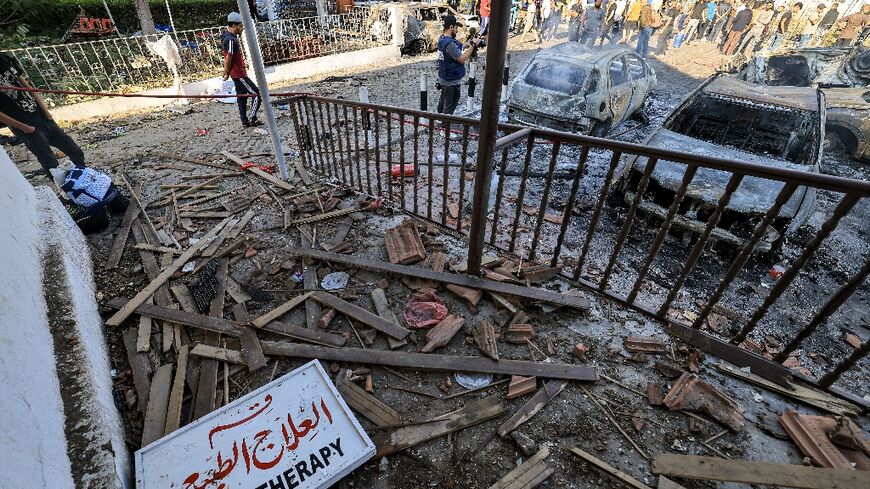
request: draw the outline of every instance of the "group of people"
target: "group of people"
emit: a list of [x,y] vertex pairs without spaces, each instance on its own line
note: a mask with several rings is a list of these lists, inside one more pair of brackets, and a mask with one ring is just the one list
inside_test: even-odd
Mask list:
[[[802,47],[827,45],[850,46],[867,37],[870,27],[870,4],[866,4],[856,13],[841,15],[838,3],[805,6],[799,0],[787,3],[768,0],[594,0],[594,4],[587,6],[587,0],[512,0],[510,30],[521,35],[523,43],[529,37],[538,43],[555,36],[563,22],[567,23],[568,39],[589,46],[636,42],[636,52],[647,57],[653,35],[658,37],[654,50],[655,54],[663,54],[670,47],[679,47],[685,43],[703,40],[716,43],[724,54],[747,53],[764,48],[771,49],[787,46]],[[490,0],[480,0],[478,4],[482,27],[489,24]]]
[[[35,155],[44,172],[57,186],[61,194],[63,203],[79,227],[86,233],[96,232],[106,228],[111,218],[124,212],[128,204],[128,200],[113,183],[110,176],[86,165],[85,154],[79,146],[55,121],[46,103],[38,92],[34,92],[19,64],[10,56],[0,52],[0,86],[11,87],[0,91],[0,127],[9,127],[15,139],[23,143],[30,152]],[[246,66],[238,37],[243,31],[241,15],[232,12],[227,18],[227,29],[222,38],[223,64],[223,80],[232,79],[237,94],[250,94],[237,98],[241,123],[245,127],[261,125],[257,118],[257,113],[260,107],[259,89],[247,75]],[[61,166],[53,148],[60,150],[69,158],[72,166]]]

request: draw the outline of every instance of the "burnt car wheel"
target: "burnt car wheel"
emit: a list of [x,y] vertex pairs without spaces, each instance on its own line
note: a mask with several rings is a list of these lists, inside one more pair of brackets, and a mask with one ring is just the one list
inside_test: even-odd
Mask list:
[[857,149],[858,145],[858,140],[849,130],[838,126],[829,125],[826,128],[824,147],[825,153],[831,153],[842,154],[850,157]]
[[594,137],[599,137],[603,138],[608,133],[609,133],[612,127],[612,121],[609,119],[605,121],[597,121],[593,126],[589,134]]

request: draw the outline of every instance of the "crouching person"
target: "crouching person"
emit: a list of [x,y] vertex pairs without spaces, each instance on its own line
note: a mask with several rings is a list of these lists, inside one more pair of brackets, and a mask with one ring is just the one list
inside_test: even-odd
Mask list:
[[89,234],[101,231],[107,227],[112,216],[122,214],[129,204],[127,199],[112,182],[111,177],[100,171],[82,166],[75,166],[68,170],[59,167],[50,169],[51,174],[56,185],[67,198],[62,199],[68,211],[84,234]]

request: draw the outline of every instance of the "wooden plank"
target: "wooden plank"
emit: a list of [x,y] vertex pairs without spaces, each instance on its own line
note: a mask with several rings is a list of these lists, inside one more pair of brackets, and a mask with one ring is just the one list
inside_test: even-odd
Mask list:
[[559,379],[586,381],[598,381],[598,368],[583,365],[563,364],[501,359],[497,361],[482,357],[456,356],[425,353],[415,353],[348,348],[337,349],[283,342],[261,341],[264,353],[268,355],[314,359],[353,363],[381,365],[441,371],[458,372],[490,373],[500,375],[517,375]]
[[[154,305],[144,304],[135,309],[135,313],[147,315],[153,318],[171,321],[204,330],[223,334],[232,337],[237,337],[241,336],[240,325],[236,322],[163,307]],[[299,340],[326,346],[340,347],[347,343],[343,336],[305,328],[277,321],[273,321],[262,329],[265,331]],[[126,300],[122,298],[115,298],[106,303],[110,308],[119,309],[124,306]]]
[[290,300],[251,321],[251,325],[258,328],[263,328],[271,322],[290,311],[301,304],[313,294],[313,292],[309,292],[302,295],[297,296]]
[[[152,329],[152,318],[145,316],[140,316],[137,332],[137,339],[136,348],[137,352],[144,353],[150,351],[150,340]],[[153,304],[153,297],[149,297],[146,303]]]
[[227,225],[227,232],[223,233],[203,250],[202,255],[204,257],[210,257],[214,256],[218,249],[224,241],[226,239],[232,234],[239,225],[241,221],[239,218],[233,218]]
[[489,489],[506,489],[512,485],[518,478],[527,472],[533,467],[544,462],[544,461],[550,454],[549,448],[545,446],[537,452],[537,453],[509,472],[496,483],[489,487]]
[[[218,362],[210,358],[203,358],[200,363],[199,374],[193,412],[192,420],[198,419],[214,410],[218,367]],[[225,299],[225,283],[228,270],[228,258],[221,258],[215,277],[217,281],[216,292],[209,309],[209,316],[222,319]],[[220,340],[220,333],[213,332],[207,334],[202,345],[197,345],[190,353],[198,356],[196,348],[200,346],[216,346]]]
[[[265,366],[267,361],[264,355],[258,338],[254,329],[249,326],[241,326],[241,331],[240,340],[242,353],[249,370],[253,372]],[[247,311],[244,304],[237,304],[233,309],[233,313],[235,320],[241,324],[245,325],[250,322]]]
[[141,446],[144,447],[160,438],[164,435],[166,422],[169,394],[171,386],[172,372],[173,364],[167,364],[158,368],[152,379],[149,395],[149,399],[144,421],[141,443]]
[[232,215],[230,212],[224,211],[213,211],[209,212],[183,212],[179,214],[179,218],[202,219],[211,219],[226,218]]
[[[402,325],[395,313],[390,307],[384,290],[380,288],[376,288],[371,291],[371,297],[374,303],[375,309],[380,317],[396,325],[401,327]],[[388,336],[387,339],[391,350],[408,344],[406,340],[399,340]]]
[[[198,310],[194,300],[188,287],[186,284],[177,284],[170,287],[171,291],[185,312],[196,314]],[[142,311],[137,308],[137,313],[142,313]]]
[[243,304],[248,301],[252,299],[252,297],[244,291],[240,284],[230,277],[228,275],[226,285],[226,291],[234,301],[238,304]]
[[191,350],[190,354],[223,362],[227,362],[237,364],[244,364],[246,363],[242,354],[240,351],[234,350],[202,344],[198,344]]
[[403,427],[388,431],[378,433],[371,437],[377,449],[375,457],[381,457],[470,426],[480,423],[498,416],[504,411],[504,407],[500,404],[496,396],[491,396],[479,401],[468,404],[461,409],[429,423]]
[[211,230],[195,244],[190,247],[168,267],[163,270],[156,278],[138,293],[122,308],[106,321],[106,325],[113,326],[118,326],[140,305],[160,287],[179,269],[198,252],[207,245],[210,241],[225,225],[229,219],[225,219]]
[[344,377],[342,376],[336,384],[336,386],[345,401],[350,407],[379,427],[396,426],[400,425],[402,421],[398,412]]
[[659,476],[658,480],[657,489],[686,489],[685,487],[678,484],[663,476]]
[[498,428],[497,432],[499,436],[504,437],[523,423],[532,417],[538,412],[551,400],[563,390],[568,383],[560,380],[550,380],[541,388],[522,406],[507,420]]
[[323,221],[355,213],[362,209],[352,207],[351,208],[341,209],[302,218],[287,223],[288,226],[306,224]]
[[174,379],[170,393],[167,411],[164,435],[168,435],[176,430],[180,427],[181,413],[184,396],[184,386],[186,382],[187,368],[189,349],[189,345],[185,345],[179,348]]
[[169,253],[177,255],[181,255],[183,251],[175,248],[173,248],[148,244],[135,244],[133,249],[149,251],[159,253]]
[[653,462],[652,473],[682,478],[734,482],[758,485],[765,485],[806,489],[865,489],[870,486],[870,472],[847,469],[837,469],[819,468],[800,465],[757,462],[742,460],[730,460],[711,457],[681,455],[666,453],[656,456]]
[[137,352],[137,330],[134,328],[129,328],[123,332],[123,339],[127,355],[128,361],[131,367],[134,385],[137,394],[138,402],[138,407],[141,413],[145,414],[147,406],[151,383],[151,367],[147,355]]
[[187,162],[199,165],[207,166],[232,171],[234,176],[239,170],[238,168],[228,165],[213,162],[170,153],[162,152],[151,152],[150,155],[155,157],[164,158]]
[[312,293],[312,298],[323,304],[357,320],[391,337],[401,340],[410,334],[410,330],[388,321],[358,306],[352,304],[326,292],[317,291]]
[[479,289],[499,293],[518,296],[534,300],[556,304],[583,310],[590,309],[591,303],[587,298],[568,295],[537,288],[525,287],[513,284],[504,283],[463,275],[447,273],[440,273],[421,268],[394,264],[347,255],[326,252],[315,250],[291,249],[286,252],[291,256],[306,257],[336,263],[340,263],[360,268],[391,273],[466,287]]
[[[105,267],[108,269],[112,269],[118,266],[131,229],[132,224],[134,220],[138,215],[140,211],[140,207],[134,203],[136,202],[131,200],[122,218],[121,224],[116,235],[111,247],[110,252]],[[140,182],[137,186],[138,192],[141,192],[142,185]]]
[[[295,187],[287,182],[276,177],[266,172],[255,167],[248,167],[247,171],[256,175],[270,183],[280,188],[291,191],[295,190]],[[226,157],[241,166],[245,165],[246,161],[227,151],[220,152]],[[306,184],[311,184],[309,180]]]
[[[149,280],[155,280],[160,273],[160,268],[154,254],[143,250],[139,250],[140,261]],[[163,286],[157,289],[154,294],[154,302],[158,305],[168,307],[173,303],[172,298],[167,287]],[[135,219],[131,229],[134,239],[137,244],[148,244],[144,227],[139,219]]]
[[621,471],[575,446],[573,447],[568,447],[569,451],[588,462],[594,465],[605,472],[621,481],[625,484],[636,489],[652,489],[652,488]]
[[[305,310],[306,326],[311,329],[316,328],[320,319],[324,315],[319,303],[312,299],[305,300]],[[319,288],[317,277],[317,267],[313,264],[311,260],[303,260],[304,269],[303,270],[303,286],[307,289],[315,289]],[[313,246],[312,238],[313,234],[310,226],[305,225],[300,227],[300,232],[301,236],[300,240],[302,249],[311,249]]]

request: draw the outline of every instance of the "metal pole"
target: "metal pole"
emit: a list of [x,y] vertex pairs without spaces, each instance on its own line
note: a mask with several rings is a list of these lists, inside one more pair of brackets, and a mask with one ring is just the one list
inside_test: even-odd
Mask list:
[[506,61],[504,67],[503,74],[503,78],[501,98],[501,102],[503,103],[507,102],[508,95],[509,73],[510,62],[511,58],[511,54],[508,52],[506,55]]
[[507,43],[510,12],[510,2],[503,0],[492,1],[487,51],[487,62],[484,76],[478,149],[476,164],[477,171],[474,183],[474,189],[467,268],[469,274],[476,275],[480,274],[489,197],[489,189],[492,176],[495,143],[498,133],[498,125],[500,110],[500,96]]
[[422,70],[420,77],[420,111],[428,111],[428,73],[426,70]]
[[273,148],[282,179],[288,180],[289,176],[281,141],[270,96],[261,54],[253,21],[247,0],[237,0],[244,27],[245,35],[249,50],[251,61],[259,87],[262,104],[264,108],[269,131],[273,144]]
[[113,26],[115,27],[118,37],[121,37],[121,34],[116,23],[115,22],[111,12],[106,1],[107,0],[102,0],[102,3],[105,9],[110,21],[111,21]]
[[467,94],[466,105],[466,112],[469,113],[473,110],[473,102],[475,94],[476,80],[476,76],[477,60],[472,58],[469,62],[469,77]]

